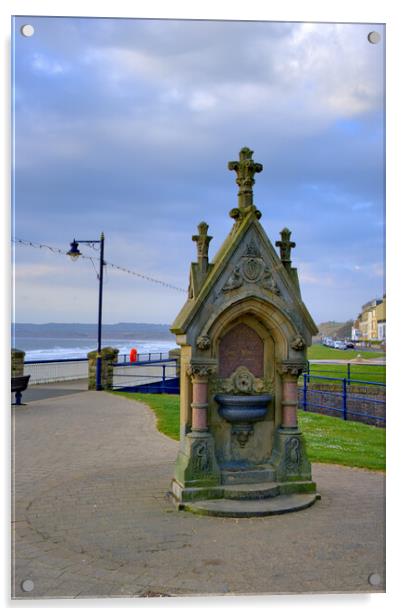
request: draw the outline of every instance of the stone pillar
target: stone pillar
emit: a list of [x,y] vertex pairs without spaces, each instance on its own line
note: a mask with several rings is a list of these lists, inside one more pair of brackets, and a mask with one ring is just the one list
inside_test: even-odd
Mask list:
[[24,376],[24,364],[25,352],[14,348],[11,351],[11,377]]
[[212,366],[206,365],[199,365],[191,362],[186,373],[191,377],[192,385],[192,401],[191,405],[192,411],[192,432],[208,432],[208,420],[207,416],[208,412],[208,377],[213,373],[214,369]]
[[198,375],[192,375],[192,405],[191,403],[192,410],[192,431],[205,432],[208,430],[207,420],[208,402],[208,376],[203,377]]
[[[192,499],[194,495],[194,488],[208,488],[212,486],[217,486],[220,482],[220,473],[215,456],[214,440],[208,429],[208,379],[214,370],[216,364],[210,365],[206,363],[200,364],[192,360],[187,367],[187,376],[191,378],[192,386],[192,400],[191,404],[192,414],[192,420],[191,431],[183,435],[175,467],[175,476],[173,480],[171,490],[175,498],[179,501]],[[208,495],[208,491],[203,494]]]
[[302,361],[284,360],[280,366],[280,371],[282,375],[282,409],[281,428],[298,428],[297,410],[298,406],[298,377],[306,367],[306,362]]
[[306,360],[283,360],[278,367],[279,371],[282,376],[282,416],[281,425],[275,431],[271,463],[276,470],[277,481],[298,481],[311,480],[311,466],[306,455],[305,443],[302,434],[299,429],[297,419],[298,396],[297,385],[298,377],[306,367]]
[[[116,363],[120,349],[110,347],[106,347],[101,350],[101,385],[102,389],[112,389],[113,383],[113,363]],[[98,354],[97,351],[92,351],[87,355],[88,359],[88,390],[96,390],[96,372],[97,358]]]

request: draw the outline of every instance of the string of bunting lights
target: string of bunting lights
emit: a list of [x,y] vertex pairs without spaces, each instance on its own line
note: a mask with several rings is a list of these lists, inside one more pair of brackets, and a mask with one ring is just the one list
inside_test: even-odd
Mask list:
[[[131,275],[141,278],[150,282],[156,283],[175,290],[181,292],[186,293],[185,289],[175,286],[165,282],[118,265],[104,261],[105,265],[116,270],[119,270]],[[17,238],[13,238],[13,243],[40,249],[46,249],[53,253],[58,254],[65,256],[66,252],[58,248],[47,245],[48,244],[36,243],[28,240],[24,240]],[[82,258],[93,261],[93,257],[84,255],[81,255]]]

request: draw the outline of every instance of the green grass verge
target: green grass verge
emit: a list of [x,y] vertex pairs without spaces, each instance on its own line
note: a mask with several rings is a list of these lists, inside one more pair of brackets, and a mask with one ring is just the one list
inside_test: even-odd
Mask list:
[[[308,412],[299,411],[299,422],[305,437],[309,459],[313,462],[332,463],[375,470],[385,470],[385,429],[370,426],[357,422],[344,420]],[[146,394],[122,392],[114,392],[115,394],[145,403],[156,413],[158,430],[173,439],[179,440],[179,396],[164,394]]]
[[347,421],[314,413],[299,411],[299,424],[305,437],[308,457],[313,462],[332,463],[375,470],[385,470],[386,464],[386,434],[385,429],[352,421]]
[[373,359],[385,356],[385,353],[381,351],[377,352],[373,351],[360,351],[360,349],[349,349],[343,350],[330,348],[320,344],[315,344],[308,348],[308,360],[323,359],[342,359],[349,360],[354,359],[359,355],[364,359]]
[[[350,372],[350,379],[381,383],[385,384],[386,372],[386,367],[373,365],[374,366],[368,365],[351,365]],[[347,365],[343,364],[334,364],[330,365],[326,364],[310,364],[310,373],[313,377],[315,376],[337,378],[343,378],[348,376]],[[316,382],[324,382],[321,378]],[[311,382],[315,383],[314,378]]]
[[[332,360],[338,360],[343,359],[347,361],[355,359],[359,353],[363,359],[373,358],[374,359],[386,356],[383,352],[362,352],[353,349],[344,351],[330,348],[316,344],[308,349],[308,358],[312,363],[315,359]],[[362,365],[353,363],[350,366],[350,378],[353,380],[359,380],[372,382],[385,383],[386,367],[382,366],[367,364]],[[310,363],[310,373],[314,376],[337,378],[343,378],[348,376],[347,364],[320,364]],[[318,382],[323,382],[321,378]]]
[[157,420],[157,429],[164,434],[175,440],[179,440],[179,395],[163,394],[148,394],[124,392],[112,392],[118,395],[142,402],[148,405],[155,413]]

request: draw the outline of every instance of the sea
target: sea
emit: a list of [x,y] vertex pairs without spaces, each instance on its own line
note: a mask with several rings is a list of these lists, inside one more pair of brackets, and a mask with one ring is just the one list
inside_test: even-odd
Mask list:
[[[77,335],[78,327],[72,327],[70,332],[68,327],[63,327],[63,335],[51,336],[51,331],[41,328],[32,335],[17,325],[12,335],[12,347],[25,351],[25,361],[32,361],[66,359],[77,359],[86,358],[88,353],[97,349],[97,335],[91,335],[86,331],[82,331],[83,335]],[[119,354],[130,354],[131,349],[135,348],[138,354],[162,353],[167,354],[169,350],[177,347],[175,337],[168,331],[152,331],[150,336],[147,336],[148,330],[142,332],[140,327],[135,327],[133,337],[126,331],[121,335],[110,336],[106,335],[102,337],[102,347],[111,347],[119,349]]]

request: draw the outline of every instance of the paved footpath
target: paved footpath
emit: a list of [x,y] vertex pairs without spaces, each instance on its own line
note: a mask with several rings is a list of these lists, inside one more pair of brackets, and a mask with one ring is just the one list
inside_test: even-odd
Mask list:
[[[13,407],[14,456],[13,569],[12,596],[18,598],[59,598],[211,595],[240,594],[352,592],[384,592],[384,507],[385,483],[383,474],[333,465],[313,464],[313,474],[323,499],[307,510],[268,518],[236,519],[201,517],[185,512],[178,512],[166,496],[170,481],[178,444],[156,431],[154,415],[146,406],[109,393],[84,391],[74,384],[60,386],[64,394],[46,395],[20,407]],[[381,584],[372,587],[367,580],[372,572],[381,575]],[[24,581],[34,587],[29,592],[21,589]]]

